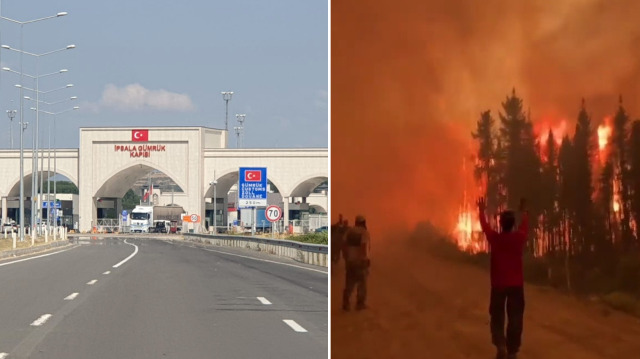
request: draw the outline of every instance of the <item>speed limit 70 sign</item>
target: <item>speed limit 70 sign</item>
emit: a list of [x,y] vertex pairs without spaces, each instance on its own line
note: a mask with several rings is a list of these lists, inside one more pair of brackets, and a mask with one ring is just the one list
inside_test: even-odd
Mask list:
[[281,219],[283,213],[280,207],[273,205],[267,207],[265,211],[265,215],[268,221],[273,222],[275,222]]

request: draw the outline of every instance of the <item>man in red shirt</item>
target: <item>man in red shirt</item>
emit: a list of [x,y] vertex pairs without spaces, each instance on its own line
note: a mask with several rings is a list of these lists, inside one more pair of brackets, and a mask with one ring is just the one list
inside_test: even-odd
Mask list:
[[[514,232],[515,222],[515,213],[509,210],[501,213],[499,218],[500,232],[493,230],[487,221],[485,214],[486,204],[485,199],[481,197],[477,202],[482,230],[490,244],[491,282],[491,293],[489,310],[491,318],[492,343],[497,347],[497,359],[515,359],[520,348],[523,325],[523,316],[525,303],[523,285],[523,254],[528,235],[528,214],[525,210],[525,199],[520,200],[520,210],[522,214],[522,219],[518,228]],[[508,320],[505,338],[505,303]]]

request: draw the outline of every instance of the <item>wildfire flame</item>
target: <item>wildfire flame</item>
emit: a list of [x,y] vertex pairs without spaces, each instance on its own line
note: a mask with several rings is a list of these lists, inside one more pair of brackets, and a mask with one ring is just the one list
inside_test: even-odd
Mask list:
[[537,140],[540,151],[541,158],[544,163],[548,161],[546,148],[550,130],[553,133],[554,141],[558,147],[561,145],[563,138],[566,134],[567,130],[567,121],[563,119],[556,125],[552,125],[548,124],[552,121],[543,121],[535,125],[534,131],[537,135]]
[[480,222],[477,213],[471,211],[462,207],[458,215],[458,219],[454,235],[456,243],[461,250],[467,251],[473,253],[486,252],[486,246],[482,233]]
[[611,117],[606,117],[603,124],[599,125],[597,129],[598,143],[598,156],[602,166],[605,162],[608,154],[607,150],[607,146],[609,143],[612,134]]
[[554,126],[547,124],[551,121],[543,121],[540,125],[536,126],[538,135],[537,139],[541,147],[546,147],[550,129],[553,134],[555,142],[559,146],[562,142],[563,137],[567,134],[567,121],[563,119],[560,123]]

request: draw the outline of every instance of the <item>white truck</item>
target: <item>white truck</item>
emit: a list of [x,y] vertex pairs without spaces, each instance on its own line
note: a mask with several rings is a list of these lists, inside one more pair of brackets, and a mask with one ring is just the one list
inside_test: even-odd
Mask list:
[[138,205],[131,211],[130,216],[130,220],[131,232],[149,233],[150,227],[154,226],[153,225],[153,206]]
[[150,233],[155,227],[157,222],[164,222],[165,224],[169,221],[169,228],[172,223],[176,223],[176,226],[181,226],[181,219],[185,212],[182,206],[160,206],[138,205],[131,211],[130,218],[131,232]]

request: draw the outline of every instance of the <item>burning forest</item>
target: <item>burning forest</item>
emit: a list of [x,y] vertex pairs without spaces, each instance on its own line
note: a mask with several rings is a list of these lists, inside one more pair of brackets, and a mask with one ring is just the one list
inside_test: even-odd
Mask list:
[[454,231],[454,238],[460,249],[473,253],[488,251],[479,223],[477,210],[473,204],[476,196],[487,197],[489,220],[496,229],[497,214],[507,208],[514,209],[520,197],[528,198],[532,222],[532,235],[528,247],[529,255],[541,258],[560,258],[568,263],[572,261],[597,269],[600,273],[615,272],[617,258],[640,250],[640,228],[637,224],[640,220],[640,120],[631,120],[621,97],[615,114],[595,123],[591,117],[584,99],[579,109],[574,132],[569,134],[567,120],[533,122],[523,107],[523,101],[514,90],[503,103],[497,119],[490,111],[483,112],[472,135],[476,145],[473,167],[473,197],[465,190],[463,202]]

